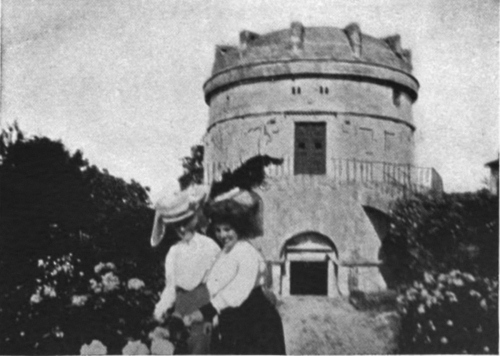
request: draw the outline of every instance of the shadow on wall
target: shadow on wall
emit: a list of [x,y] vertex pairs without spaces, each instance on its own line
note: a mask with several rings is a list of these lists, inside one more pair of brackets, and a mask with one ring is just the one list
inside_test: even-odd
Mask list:
[[[363,206],[365,213],[368,217],[376,232],[382,244],[389,231],[390,225],[390,217],[385,213],[379,210],[369,206]],[[391,280],[391,273],[390,269],[386,267],[384,263],[385,259],[384,251],[380,247],[378,258],[382,263],[379,268],[382,275],[386,283]]]

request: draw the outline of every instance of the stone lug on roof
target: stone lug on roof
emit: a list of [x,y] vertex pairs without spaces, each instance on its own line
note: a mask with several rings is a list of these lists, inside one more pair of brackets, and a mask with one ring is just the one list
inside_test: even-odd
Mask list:
[[305,27],[299,22],[293,22],[290,28],[263,34],[246,31],[240,32],[240,46],[217,46],[212,74],[204,86],[206,100],[208,104],[211,96],[228,87],[241,84],[250,81],[267,80],[271,77],[278,79],[284,77],[319,76],[330,77],[335,76],[354,77],[358,80],[373,80],[399,87],[416,100],[419,86],[418,81],[412,76],[411,51],[402,48],[400,35],[396,35],[380,39],[362,33],[358,24],[353,23],[342,29],[331,27]]

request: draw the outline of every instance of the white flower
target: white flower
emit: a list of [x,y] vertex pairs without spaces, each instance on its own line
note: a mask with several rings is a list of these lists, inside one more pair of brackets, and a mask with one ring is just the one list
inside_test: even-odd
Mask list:
[[80,355],[105,355],[107,354],[107,350],[106,346],[102,344],[99,340],[93,340],[90,345],[85,344],[81,347],[80,351]]
[[428,284],[434,283],[435,282],[434,278],[430,273],[426,272],[424,272],[424,281]]
[[128,341],[127,345],[122,349],[122,354],[125,355],[149,355],[150,353],[148,347],[139,340],[137,341]]
[[488,309],[486,299],[482,299],[480,303],[481,308],[484,308],[482,309],[486,310]]
[[172,343],[167,340],[158,339],[154,339],[152,342],[151,347],[151,354],[156,355],[173,355],[174,351],[174,347]]
[[433,320],[429,320],[429,324],[430,328],[434,331],[436,330],[436,328],[432,321]]
[[118,277],[111,272],[107,272],[106,274],[102,276],[102,280],[104,289],[105,292],[109,292],[118,288],[120,282]]
[[89,281],[91,289],[96,293],[100,293],[102,290],[102,285],[95,280],[96,279],[92,279]]
[[419,313],[422,314],[425,312],[425,306],[422,304],[420,304],[417,310],[418,310]]
[[30,302],[33,304],[37,304],[41,302],[42,300],[42,298],[40,294],[38,293],[31,295]]
[[62,265],[62,270],[66,273],[67,273],[71,272],[73,268],[69,263],[64,263],[66,264]]
[[446,337],[442,337],[440,340],[441,343],[443,344],[447,344],[448,343],[448,339]]
[[464,283],[462,279],[458,278],[454,278],[453,280],[453,284],[454,282],[455,286],[460,286],[458,287],[464,286]]
[[490,351],[489,347],[485,346],[483,349],[483,350],[485,353],[489,353]]
[[101,262],[99,264],[94,267],[94,272],[97,274],[101,272],[104,267],[105,269],[105,264]]
[[109,262],[105,264],[105,267],[111,270],[115,271],[116,269],[116,267],[114,263]]
[[475,282],[475,278],[470,274],[468,273],[464,273],[462,276],[466,281],[471,282]]
[[138,290],[144,287],[145,285],[145,283],[141,280],[137,278],[133,278],[129,280],[127,285],[129,289]]
[[54,333],[57,339],[58,338],[63,338],[64,336],[64,331],[63,333],[60,329],[56,329],[54,332]]
[[72,305],[77,306],[84,306],[88,299],[88,296],[84,295],[74,295],[72,298]]
[[40,267],[44,265],[44,263],[42,259],[39,259],[38,262],[38,267]]
[[474,290],[470,290],[469,294],[471,295],[469,296],[476,297],[481,297],[481,295],[478,291]]
[[452,320],[448,320],[447,323],[448,326],[453,326],[454,325]]
[[43,288],[43,294],[52,298],[56,297],[56,292],[54,288],[50,286],[44,285]]
[[450,302],[457,302],[458,300],[455,294],[456,293],[454,293],[450,291],[446,291],[445,293],[447,297],[448,297]]

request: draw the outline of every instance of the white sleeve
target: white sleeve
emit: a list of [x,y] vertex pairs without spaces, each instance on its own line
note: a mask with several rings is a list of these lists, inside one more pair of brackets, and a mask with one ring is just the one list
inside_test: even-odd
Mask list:
[[212,260],[211,263],[212,265],[215,261],[215,260],[220,252],[221,250],[219,246],[212,240],[210,240],[210,252]]
[[259,270],[259,260],[255,253],[235,253],[234,257],[237,262],[237,269],[232,280],[225,286],[212,298],[211,302],[214,307],[219,313],[224,309],[230,307],[239,307],[249,296],[255,285]]
[[176,297],[176,293],[175,286],[176,288],[175,279],[174,269],[175,253],[176,249],[174,244],[170,250],[166,257],[165,264],[165,268],[166,284],[161,296],[160,301],[157,303],[162,307],[163,311],[166,311],[172,307],[175,302]]

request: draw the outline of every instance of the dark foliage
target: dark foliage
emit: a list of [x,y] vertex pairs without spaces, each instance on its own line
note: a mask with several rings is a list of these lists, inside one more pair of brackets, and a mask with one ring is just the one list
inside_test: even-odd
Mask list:
[[493,277],[498,275],[498,198],[484,190],[473,193],[465,193],[443,194],[439,196],[429,196],[419,195],[407,200],[399,201],[393,210],[391,216],[391,223],[388,236],[384,239],[381,254],[385,263],[385,277],[390,287],[396,287],[422,278],[424,272],[437,273],[443,273],[456,269],[466,272],[487,277]]
[[[131,337],[138,337],[147,331],[139,321],[152,314],[155,299],[163,286],[163,262],[166,248],[153,250],[149,243],[153,214],[146,189],[134,180],[130,183],[88,164],[79,150],[72,155],[62,143],[43,137],[26,137],[17,126],[13,125],[0,134],[0,284],[3,288],[0,297],[0,353],[18,354],[55,353],[78,353],[76,346],[94,334],[105,334],[104,327],[114,327],[112,321],[105,318],[126,319],[132,330],[121,329]],[[97,314],[100,302],[98,296],[87,308],[71,309],[71,313],[82,313],[78,316],[67,315],[71,293],[83,293],[88,285],[93,268],[102,261],[114,262],[123,279],[138,278],[145,282],[149,292],[126,299],[119,293],[109,294],[103,302],[116,311]],[[54,280],[52,285],[57,291],[57,297],[47,297],[44,303],[33,305],[30,300],[43,279],[40,273],[40,261],[57,260],[71,255],[73,268],[86,276],[74,275],[64,280]],[[118,338],[122,343],[125,336],[115,333],[114,352],[119,352]],[[66,336],[62,339],[58,339],[56,325]],[[143,300],[141,308],[126,305]],[[88,318],[98,318],[93,321],[85,322]]]
[[204,146],[200,145],[196,145],[191,147],[191,156],[184,157],[182,160],[183,173],[178,180],[182,191],[191,185],[196,184],[200,184],[203,182],[204,170],[203,166],[204,150]]

